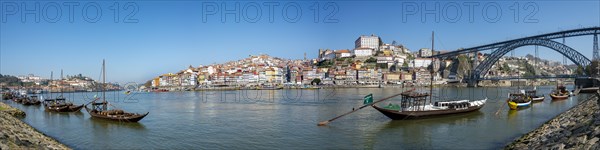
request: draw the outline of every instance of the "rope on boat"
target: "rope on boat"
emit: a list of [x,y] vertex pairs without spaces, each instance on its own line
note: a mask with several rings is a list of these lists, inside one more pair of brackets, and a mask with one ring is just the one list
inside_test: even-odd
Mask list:
[[502,111],[504,107],[502,105],[506,104],[502,102],[499,102],[500,106],[498,107],[500,107],[495,114],[497,117],[501,111]]

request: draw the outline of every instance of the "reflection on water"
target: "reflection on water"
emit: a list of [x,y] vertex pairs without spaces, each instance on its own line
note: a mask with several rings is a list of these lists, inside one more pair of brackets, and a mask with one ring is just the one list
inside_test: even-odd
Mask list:
[[146,129],[144,125],[142,123],[136,122],[122,122],[109,120],[97,118],[90,118],[90,120],[95,129],[99,129],[116,128],[126,128],[136,130],[140,130],[142,131]]
[[[415,120],[391,120],[372,108],[366,108],[337,120],[324,127],[317,127],[316,123],[347,112],[362,105],[362,96],[373,93],[375,100],[395,94],[407,89],[397,88],[390,88],[298,90],[278,90],[218,91],[151,93],[136,93],[128,95],[118,92],[107,94],[109,102],[127,111],[140,113],[151,112],[148,116],[136,124],[91,118],[87,112],[67,113],[46,112],[42,106],[25,106],[7,101],[3,101],[25,111],[28,115],[23,120],[37,129],[76,149],[277,149],[300,148],[341,149],[388,149],[392,148],[411,149],[493,149],[503,146],[517,137],[534,129],[555,116],[584,100],[587,95],[582,95],[559,101],[552,101],[547,95],[554,87],[538,87],[538,94],[543,94],[547,96],[545,101],[533,104],[529,107],[517,110],[510,110],[506,104],[506,95],[516,88],[439,88],[433,90],[438,100],[475,99],[488,98],[488,103],[480,111],[469,113]],[[66,93],[67,98],[77,104],[87,104],[97,93]],[[377,105],[397,102],[400,98],[395,98]],[[419,91],[429,91],[425,87]]]

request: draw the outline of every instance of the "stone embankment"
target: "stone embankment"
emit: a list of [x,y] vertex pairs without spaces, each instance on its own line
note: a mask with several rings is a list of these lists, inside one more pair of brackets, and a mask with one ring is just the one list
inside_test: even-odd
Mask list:
[[58,149],[56,150],[70,149],[66,145],[62,144],[38,131],[32,127],[17,118],[18,117],[25,117],[25,113],[18,109],[12,107],[4,103],[0,102],[0,149],[4,150],[7,149]]
[[505,147],[505,149],[545,149],[560,150],[564,149],[587,150],[595,150],[600,149],[600,102],[595,94],[591,98],[550,120],[537,129],[526,134]]

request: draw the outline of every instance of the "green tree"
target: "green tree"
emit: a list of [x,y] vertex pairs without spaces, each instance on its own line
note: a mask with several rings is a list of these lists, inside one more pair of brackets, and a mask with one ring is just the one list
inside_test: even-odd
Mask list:
[[596,76],[600,75],[598,73],[600,68],[598,68],[600,62],[597,60],[595,60],[590,63],[592,64],[590,64],[586,67],[585,72],[587,72],[589,76]]
[[584,75],[585,71],[583,68],[584,67],[578,66],[576,70],[575,69],[575,74],[578,75]]
[[384,64],[377,64],[376,66],[379,68],[383,69],[387,69],[388,68],[388,64],[386,63],[382,63]]
[[311,81],[311,85],[319,85],[321,83],[321,79],[317,78],[316,78]]
[[414,56],[412,54],[408,54],[407,56],[407,60],[414,60]]
[[364,61],[367,63],[376,63],[377,61],[377,59],[373,57],[371,57],[366,60]]
[[355,61],[351,58],[347,58],[349,59],[346,59],[346,62],[350,64],[354,62]]
[[503,63],[502,65],[502,69],[501,70],[505,72],[509,72],[510,71],[510,67],[509,67],[508,63]]
[[536,75],[535,70],[535,68],[533,67],[534,66],[526,62],[525,62],[521,65],[524,65],[525,71],[524,77],[525,75],[525,77],[534,76]]
[[147,80],[149,81],[145,82],[144,86],[147,87],[151,87],[152,85],[152,80]]

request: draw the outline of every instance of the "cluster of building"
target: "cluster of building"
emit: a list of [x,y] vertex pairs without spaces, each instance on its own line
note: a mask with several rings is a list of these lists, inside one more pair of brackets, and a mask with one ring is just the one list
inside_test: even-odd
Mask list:
[[[412,52],[404,46],[395,42],[389,44],[382,41],[380,37],[373,35],[362,35],[355,40],[353,49],[319,49],[317,58],[312,59],[294,60],[283,59],[266,55],[252,56],[241,60],[196,67],[191,66],[176,73],[169,73],[158,76],[151,80],[152,88],[171,87],[209,87],[230,86],[245,87],[259,86],[300,85],[318,84],[343,86],[362,85],[385,85],[404,84],[415,85],[442,84],[458,80],[459,76],[465,76],[449,70],[453,63],[457,63],[457,59],[443,60],[428,58],[430,56],[442,53],[445,51],[436,51],[426,48],[422,48],[417,51]],[[464,55],[470,63],[480,63],[486,59],[486,55],[481,53],[471,53]],[[521,74],[524,72],[503,72],[495,65],[490,74],[497,76],[509,76],[515,74]],[[546,68],[557,70],[570,70],[560,64],[560,68]],[[501,58],[500,64],[513,57]],[[518,70],[520,66],[510,66],[511,70]],[[546,67],[550,67],[553,65],[542,65]]]
[[44,81],[48,81],[39,76],[37,76],[33,74],[29,74],[27,75],[20,75],[16,77],[22,82],[30,82],[35,84],[36,85],[41,85]]
[[[33,83],[35,86],[44,91],[58,92],[62,91],[66,92],[89,91],[95,91],[100,90],[100,84],[95,81],[91,78],[82,76],[81,74],[73,76],[69,76],[63,79],[54,79],[52,80],[40,77],[33,74],[26,75],[21,75],[16,77],[22,82],[27,83]],[[106,89],[111,90],[117,90],[121,88],[118,84],[106,83]]]
[[318,59],[289,60],[273,57],[267,55],[251,56],[241,60],[196,67],[190,66],[186,69],[175,73],[163,74],[152,79],[151,83],[152,87],[203,87],[226,86],[254,86],[277,85],[298,85],[315,84],[315,79],[319,79],[319,84],[334,85],[354,85],[397,84],[401,82],[405,82],[425,84],[431,80],[430,71],[426,68],[435,62],[430,58],[421,58],[435,54],[429,49],[422,49],[415,53],[411,53],[407,48],[394,42],[390,44],[383,43],[380,37],[374,35],[366,36],[362,35],[356,40],[354,49],[342,49],[338,50],[322,49],[318,50]]

